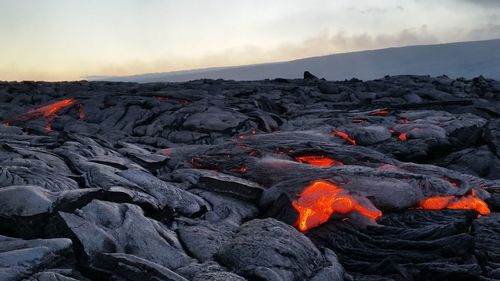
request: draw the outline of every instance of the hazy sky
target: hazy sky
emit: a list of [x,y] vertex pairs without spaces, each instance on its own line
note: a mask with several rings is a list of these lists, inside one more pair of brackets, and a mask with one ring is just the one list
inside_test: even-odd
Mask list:
[[148,72],[159,72],[215,66],[236,65],[287,60],[318,55],[395,46],[500,38],[500,0],[266,0],[65,0],[0,0],[0,80],[54,80],[81,79],[89,75],[124,75]]

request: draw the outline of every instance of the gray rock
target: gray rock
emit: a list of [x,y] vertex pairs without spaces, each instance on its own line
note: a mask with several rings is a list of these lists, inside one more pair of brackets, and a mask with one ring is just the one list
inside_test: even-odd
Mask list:
[[214,260],[214,256],[222,245],[230,239],[236,229],[236,226],[222,222],[216,223],[210,223],[206,221],[188,221],[186,222],[182,222],[177,231],[181,241],[190,255],[195,257],[201,262]]
[[77,240],[82,246],[82,258],[92,261],[101,253],[122,253],[135,255],[159,264],[173,270],[192,261],[184,252],[175,234],[159,223],[145,217],[142,210],[137,206],[129,204],[119,204],[94,200],[74,214],[70,213],[59,212],[61,223],[70,237]]
[[201,211],[204,203],[202,199],[169,183],[163,181],[148,173],[138,170],[129,169],[118,173],[121,176],[139,186],[146,193],[156,198],[162,207],[167,207],[186,216],[192,216]]
[[[4,236],[0,236],[0,279],[5,281],[22,280],[32,278],[38,278],[37,273],[53,267],[61,266],[65,264],[70,264],[73,260],[72,241],[64,238],[47,239],[23,240]],[[73,280],[69,278],[67,280]]]
[[169,269],[156,263],[147,260],[133,255],[118,253],[112,253],[108,254],[99,254],[92,265],[93,269],[96,270],[105,275],[109,278],[115,280],[148,280],[155,281],[159,280],[172,281],[186,281],[188,280]]
[[221,247],[217,255],[218,260],[224,265],[234,269],[237,273],[249,278],[262,278],[262,280],[303,280],[312,277],[316,271],[320,270],[325,265],[326,261],[319,251],[309,239],[292,227],[276,220],[272,219],[267,219],[261,220],[257,219],[243,224],[238,230],[234,237]]

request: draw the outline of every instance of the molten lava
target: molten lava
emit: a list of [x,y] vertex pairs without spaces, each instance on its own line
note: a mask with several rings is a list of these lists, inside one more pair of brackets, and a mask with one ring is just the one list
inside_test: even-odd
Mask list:
[[330,133],[330,134],[334,136],[336,136],[342,138],[347,141],[351,143],[352,145],[356,145],[356,141],[350,137],[347,133],[340,131],[336,130]]
[[173,151],[172,149],[168,148],[160,150],[158,152],[164,155],[168,156],[172,155]]
[[446,176],[444,176],[441,178],[449,182],[452,186],[456,187],[458,186],[458,182],[452,180]]
[[74,98],[68,98],[55,103],[44,106],[41,107],[30,111],[25,114],[20,116],[18,119],[24,121],[41,117],[43,117],[47,119],[53,119],[53,118],[58,112],[67,107],[75,105],[76,102]]
[[247,171],[247,167],[245,166],[241,166],[237,167],[229,170],[231,171],[241,173],[245,173]]
[[333,213],[346,214],[355,211],[374,220],[382,216],[382,213],[377,209],[371,206],[366,207],[362,205],[345,191],[337,186],[328,182],[319,180],[321,181],[316,181],[310,185],[300,194],[298,199],[292,202],[292,206],[296,209],[299,215],[296,225],[300,231],[305,231],[318,226],[327,221]]
[[490,210],[487,204],[482,200],[476,196],[473,190],[472,193],[461,197],[449,196],[440,196],[430,197],[426,199],[421,203],[420,207],[421,209],[432,210],[453,209],[470,210],[474,210],[482,215],[486,215],[490,214]]
[[374,116],[386,116],[390,115],[390,112],[386,109],[380,109],[376,111],[374,111],[369,113],[369,115]]
[[408,124],[409,122],[409,120],[405,117],[401,117],[399,120],[400,123],[403,124]]
[[41,117],[45,118],[46,123],[45,127],[47,131],[52,131],[53,129],[50,123],[57,117],[58,112],[65,108],[76,106],[78,107],[79,115],[80,120],[85,118],[85,113],[81,104],[77,103],[74,98],[69,98],[44,106],[40,107],[36,109],[28,111],[27,113],[16,117],[17,120],[23,121],[27,121],[32,119],[41,118]]
[[86,116],[83,106],[80,104],[78,104],[79,118],[81,119],[85,119],[86,117]]
[[407,133],[402,133],[399,135],[399,139],[402,141],[407,141]]
[[368,120],[364,118],[355,118],[351,119],[351,122],[354,123],[358,123],[367,122]]
[[[402,141],[407,141],[408,139],[408,132],[403,132],[399,134],[398,138]],[[413,128],[409,131],[417,131],[417,128]],[[396,136],[398,134],[393,130],[392,129],[391,133],[395,133]]]
[[326,156],[318,155],[311,155],[307,156],[301,156],[295,157],[295,160],[301,163],[304,163],[319,167],[323,167],[340,166],[344,165],[343,162],[330,158]]

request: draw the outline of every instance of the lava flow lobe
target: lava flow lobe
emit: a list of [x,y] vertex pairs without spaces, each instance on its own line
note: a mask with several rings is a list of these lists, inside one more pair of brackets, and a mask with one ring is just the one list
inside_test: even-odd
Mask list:
[[295,157],[295,160],[301,163],[305,163],[311,165],[323,168],[326,167],[336,166],[340,166],[344,165],[343,162],[334,159],[326,156],[320,155],[307,155],[303,156],[299,156]]
[[[14,120],[22,121],[26,121],[38,118],[45,118],[46,123],[45,127],[48,131],[52,131],[52,127],[50,123],[56,119],[58,113],[65,108],[72,107],[77,107],[79,112],[79,118],[83,120],[86,116],[82,105],[76,102],[75,98],[68,98],[57,102],[44,106],[31,110],[24,114],[17,116]],[[11,121],[7,121],[7,125],[11,123]]]
[[74,98],[69,98],[44,106],[40,107],[36,109],[30,111],[25,114],[18,117],[19,120],[24,121],[42,117],[49,119],[52,119],[58,112],[67,107],[74,105],[76,102]]
[[341,131],[336,130],[332,132],[329,134],[341,138],[347,141],[353,145],[356,145],[356,141],[352,138],[346,133]]
[[355,211],[374,220],[382,216],[382,212],[372,206],[365,206],[349,195],[346,191],[331,183],[325,181],[319,180],[310,185],[300,194],[298,199],[292,202],[292,206],[296,209],[299,215],[296,225],[300,231],[305,231],[318,226],[326,222],[334,213],[345,214]]
[[468,195],[460,197],[450,196],[440,196],[430,197],[426,199],[421,203],[420,207],[421,209],[432,210],[453,209],[470,210],[474,210],[482,215],[486,215],[490,214],[490,210],[488,206],[484,201],[477,197],[473,190],[472,193]]

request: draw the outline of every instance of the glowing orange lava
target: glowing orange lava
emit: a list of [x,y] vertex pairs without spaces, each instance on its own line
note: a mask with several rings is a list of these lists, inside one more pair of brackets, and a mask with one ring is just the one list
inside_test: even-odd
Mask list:
[[400,123],[403,124],[408,124],[409,122],[409,120],[405,117],[401,117],[399,120]]
[[300,231],[305,231],[318,226],[326,222],[334,213],[345,214],[355,211],[374,220],[382,216],[382,212],[372,206],[366,207],[362,205],[345,191],[337,186],[328,182],[319,180],[310,185],[300,194],[298,199],[292,202],[292,206],[296,209],[299,215],[296,225]]
[[336,130],[330,133],[330,134],[334,136],[340,137],[349,142],[353,145],[356,145],[356,141],[350,137],[347,133],[340,131]]
[[369,120],[362,118],[355,118],[351,119],[351,122],[354,123],[359,123],[366,122]]
[[241,173],[245,173],[247,171],[247,167],[245,166],[241,166],[236,168],[230,169],[230,171]]
[[458,183],[457,182],[452,180],[446,176],[444,176],[441,178],[449,182],[452,186],[457,187],[458,185]]
[[157,151],[162,154],[167,156],[172,155],[173,151],[172,149],[168,148],[164,149]]
[[369,115],[374,116],[386,116],[390,115],[390,112],[386,109],[379,109],[381,110],[374,111],[369,113]]
[[53,119],[54,115],[56,115],[58,112],[67,107],[74,105],[76,102],[74,98],[68,98],[42,107],[29,111],[25,114],[20,116],[18,119],[24,121],[37,118],[42,117],[49,119]]
[[25,121],[29,120],[44,117],[46,122],[45,129],[48,131],[52,131],[53,129],[50,123],[57,117],[57,113],[63,109],[68,107],[77,106],[79,113],[79,118],[83,120],[86,116],[82,105],[76,102],[75,98],[69,98],[57,102],[28,111],[27,113],[16,117],[16,120]]
[[83,106],[80,104],[78,104],[79,116],[80,119],[84,119],[86,118],[86,114],[85,114]]
[[399,135],[399,139],[402,141],[407,141],[407,133],[402,133]]
[[306,163],[314,166],[321,167],[341,166],[344,165],[342,162],[328,157],[327,156],[317,155],[312,155],[308,156],[301,156],[295,157],[295,160],[301,163]]
[[453,209],[470,210],[474,210],[482,215],[486,215],[490,214],[490,210],[487,204],[482,200],[476,196],[473,190],[472,193],[461,197],[449,196],[440,196],[430,197],[426,199],[421,203],[420,207],[421,209],[432,210]]

